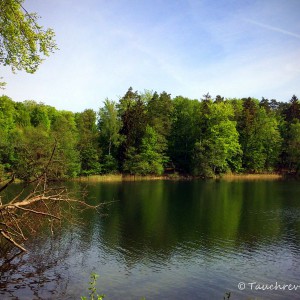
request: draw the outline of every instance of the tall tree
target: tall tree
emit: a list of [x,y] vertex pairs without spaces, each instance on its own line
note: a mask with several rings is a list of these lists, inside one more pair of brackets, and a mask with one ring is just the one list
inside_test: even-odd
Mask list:
[[273,113],[267,113],[264,107],[259,107],[259,100],[248,98],[243,100],[243,110],[239,120],[238,121],[238,128],[240,135],[240,141],[243,152],[243,168],[248,172],[259,172],[266,169],[270,170],[274,168],[280,150],[281,140],[277,119]]
[[289,103],[289,105],[285,112],[286,120],[287,122],[292,123],[295,119],[300,120],[300,102],[296,96],[294,95],[293,95]]
[[119,120],[117,108],[115,102],[108,99],[106,99],[104,103],[104,107],[99,109],[99,113],[98,128],[100,132],[100,137],[101,143],[104,147],[105,151],[107,155],[111,155],[112,153],[118,145],[119,141],[120,120]]
[[149,174],[154,175],[162,175],[164,168],[164,163],[166,159],[163,154],[161,150],[160,145],[158,141],[158,135],[154,129],[147,124],[144,136],[141,142],[140,150],[138,153],[135,148],[130,148],[127,154],[127,158],[126,159],[123,167],[124,171],[132,174],[145,175]]
[[300,173],[300,122],[299,120],[295,120],[291,125],[290,130],[290,136],[287,147],[288,158],[289,166],[289,171],[295,172],[298,176]]
[[232,105],[227,102],[211,102],[207,103],[202,103],[203,109],[201,116],[200,130],[199,138],[195,144],[193,158],[193,173],[198,176],[206,177],[210,177],[220,173],[224,173],[230,170],[235,171],[239,171],[241,164],[241,156],[242,152],[239,144],[238,135],[236,128],[236,123],[233,119],[234,114]]
[[[37,128],[33,127],[26,127],[28,128],[14,130],[11,134],[11,141],[10,141],[14,148],[15,155],[15,159],[13,163],[13,170],[16,177],[25,181],[30,181],[35,179],[39,177],[44,173],[44,169],[48,162],[51,157],[52,150],[55,146],[55,140],[50,137],[48,132],[42,127]],[[53,173],[49,174],[50,179],[54,179]]]
[[121,123],[118,115],[118,111],[115,102],[110,100],[106,99],[104,103],[104,107],[100,108],[99,113],[98,127],[99,131],[100,141],[101,146],[104,152],[104,156],[102,162],[102,171],[107,173],[116,171],[118,166],[116,158],[117,152],[118,147],[120,142],[120,137],[119,130],[120,132]]
[[10,135],[11,131],[15,128],[14,117],[15,119],[15,113],[14,102],[10,98],[6,96],[2,96],[0,99],[0,169],[2,169],[2,172],[7,171],[11,171],[11,166],[14,159],[15,154],[12,146],[10,142]]
[[78,146],[77,146],[80,153],[81,167],[81,174],[84,175],[100,174],[101,170],[100,162],[101,150],[99,146],[99,136],[96,123],[96,112],[91,109],[86,109],[81,113],[77,113],[75,116],[76,123],[79,135]]
[[131,153],[138,153],[141,142],[144,135],[147,123],[146,120],[146,106],[138,92],[133,92],[132,88],[129,89],[123,98],[121,98],[118,107],[118,109],[121,121],[121,127],[120,131],[121,137],[121,142],[118,156],[121,167],[129,154],[132,155]]
[[51,169],[56,178],[73,177],[77,176],[80,172],[80,154],[77,148],[78,140],[78,131],[76,126],[75,117],[74,113],[66,111],[58,111],[54,114],[57,116],[53,120],[51,125],[51,129],[50,136],[53,137],[56,142],[56,147],[53,159],[53,163]]
[[161,153],[165,158],[165,163],[168,159],[167,157],[168,145],[168,141],[171,131],[172,122],[173,104],[170,94],[163,92],[159,95],[155,92],[151,98],[148,102],[147,109],[147,118],[149,126],[151,126],[157,135],[157,142],[160,155]]
[[169,140],[169,147],[168,154],[172,163],[175,165],[177,171],[184,173],[190,173],[192,170],[192,166],[191,164],[193,151],[196,140],[198,136],[198,125],[200,109],[200,104],[198,100],[193,100],[180,96],[176,96],[173,101],[172,124]]
[[296,136],[298,125],[297,125],[300,120],[300,102],[297,97],[293,95],[290,101],[284,105],[281,109],[281,114],[283,117],[281,129],[281,134],[283,138],[283,141],[281,157],[281,167],[290,171],[288,172],[293,172],[296,166],[295,159],[297,156],[297,151],[294,149],[297,144],[297,140]]

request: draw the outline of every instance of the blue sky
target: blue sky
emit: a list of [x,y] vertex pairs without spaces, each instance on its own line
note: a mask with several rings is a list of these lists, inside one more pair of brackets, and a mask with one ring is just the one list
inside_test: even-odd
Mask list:
[[214,1],[176,0],[25,0],[24,6],[30,11],[35,11],[41,16],[40,23],[55,30],[57,43],[60,50],[50,57],[46,59],[34,75],[23,72],[12,74],[9,68],[2,66],[0,74],[8,84],[4,93],[16,101],[31,100],[41,101],[56,108],[82,112],[86,108],[98,109],[106,98],[116,100],[125,93],[130,86],[139,91],[150,90],[161,92],[166,91],[173,96],[180,95],[198,99],[208,92],[214,97],[219,94],[228,98],[239,97],[274,98],[281,101],[288,101],[294,93],[300,98],[300,0],[262,0],[256,1],[220,0]]

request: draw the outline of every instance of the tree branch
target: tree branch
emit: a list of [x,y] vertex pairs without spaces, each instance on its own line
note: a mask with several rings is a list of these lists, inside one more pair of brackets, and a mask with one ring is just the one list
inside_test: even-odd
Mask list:
[[13,239],[8,235],[1,229],[0,228],[0,232],[5,239],[6,239],[11,243],[22,251],[25,252],[27,252],[27,250],[19,244]]
[[21,210],[30,212],[36,214],[42,215],[44,216],[48,216],[55,219],[60,220],[61,220],[61,218],[49,213],[45,213],[40,211],[38,211],[31,209],[26,208],[18,206],[19,205],[15,205],[15,207]]
[[9,185],[13,183],[15,179],[15,175],[13,175],[9,182],[7,182],[4,186],[0,187],[0,192],[1,192],[6,189]]

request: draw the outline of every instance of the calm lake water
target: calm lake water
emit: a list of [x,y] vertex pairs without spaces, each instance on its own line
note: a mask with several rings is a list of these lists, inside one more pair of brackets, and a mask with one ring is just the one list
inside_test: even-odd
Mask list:
[[[300,183],[295,181],[237,181],[233,182],[219,181],[145,181],[141,182],[70,184],[72,190],[88,190],[90,203],[109,202],[102,210],[102,215],[92,210],[85,211],[81,216],[84,221],[74,226],[68,226],[60,230],[53,236],[41,234],[27,242],[26,247],[31,251],[7,263],[1,261],[0,299],[78,299],[87,293],[90,272],[95,272],[100,275],[97,284],[97,292],[106,294],[106,299],[181,299],[223,299],[225,292],[231,292],[231,299],[300,299]],[[273,284],[273,289],[261,290],[256,287]],[[282,290],[284,284],[296,285]],[[239,284],[244,290],[237,289]]]

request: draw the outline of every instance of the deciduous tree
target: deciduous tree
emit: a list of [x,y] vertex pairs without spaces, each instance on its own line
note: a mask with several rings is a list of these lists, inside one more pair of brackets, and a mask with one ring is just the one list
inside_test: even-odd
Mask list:
[[30,73],[34,73],[44,58],[57,49],[57,48],[54,38],[55,35],[53,30],[49,28],[45,29],[40,25],[38,23],[38,15],[35,13],[30,13],[23,7],[24,0],[0,0],[0,63],[11,67],[13,71],[18,70],[24,70]]

